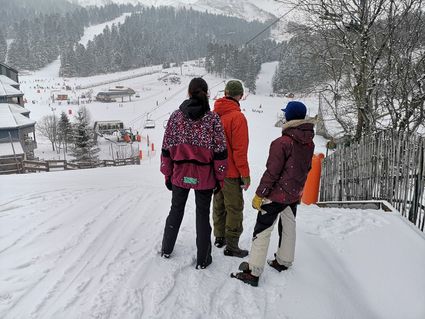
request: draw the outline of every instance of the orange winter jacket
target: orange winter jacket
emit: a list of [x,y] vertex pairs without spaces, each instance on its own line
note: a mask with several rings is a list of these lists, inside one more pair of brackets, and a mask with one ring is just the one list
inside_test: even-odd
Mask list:
[[219,115],[223,125],[225,133],[228,153],[228,169],[226,177],[231,178],[248,177],[250,174],[247,156],[249,142],[247,121],[240,109],[239,102],[230,97],[224,97],[217,100],[214,105],[214,111]]

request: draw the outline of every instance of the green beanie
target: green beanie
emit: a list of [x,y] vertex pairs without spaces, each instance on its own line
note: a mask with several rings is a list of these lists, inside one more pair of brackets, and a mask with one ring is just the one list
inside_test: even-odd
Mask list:
[[228,96],[233,97],[240,95],[241,95],[244,93],[243,86],[241,82],[237,80],[231,80],[229,81],[228,81],[225,87],[225,94],[226,92]]

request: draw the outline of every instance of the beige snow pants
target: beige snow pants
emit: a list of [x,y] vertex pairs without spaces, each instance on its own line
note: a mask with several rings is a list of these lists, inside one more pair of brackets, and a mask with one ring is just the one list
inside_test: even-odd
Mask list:
[[296,213],[297,203],[287,205],[273,202],[262,206],[262,210],[258,214],[253,236],[251,250],[249,256],[249,265],[253,276],[260,276],[263,271],[270,241],[270,237],[276,223],[279,219],[278,231],[279,235],[279,242],[277,251],[275,256],[278,263],[287,267],[291,266],[294,260],[296,233],[296,223],[295,219]]

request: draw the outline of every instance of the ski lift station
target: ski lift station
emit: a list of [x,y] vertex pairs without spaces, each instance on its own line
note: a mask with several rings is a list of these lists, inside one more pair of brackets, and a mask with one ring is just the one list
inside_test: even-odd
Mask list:
[[53,90],[51,93],[53,94],[51,96],[52,102],[59,101],[68,101],[70,97],[69,96],[68,92],[65,92],[57,90]]
[[103,91],[99,92],[96,96],[96,100],[98,101],[105,102],[115,102],[117,98],[121,98],[121,101],[124,102],[124,97],[128,97],[129,101],[131,101],[131,96],[135,95],[136,93],[133,89],[126,87],[121,86],[117,86],[113,88],[109,88],[108,91]]
[[116,131],[120,130],[124,128],[124,125],[122,121],[118,120],[112,120],[108,121],[96,121],[94,124],[94,131],[103,134],[111,134]]

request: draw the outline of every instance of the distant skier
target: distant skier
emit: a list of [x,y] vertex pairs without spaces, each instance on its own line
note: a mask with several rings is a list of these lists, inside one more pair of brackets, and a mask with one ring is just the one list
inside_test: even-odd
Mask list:
[[254,231],[249,261],[240,263],[239,270],[243,271],[230,276],[256,287],[265,264],[271,233],[277,220],[278,224],[279,242],[278,249],[274,260],[268,260],[268,264],[279,272],[286,270],[291,266],[294,260],[296,229],[295,219],[297,206],[300,201],[307,176],[310,169],[314,150],[313,136],[314,119],[305,119],[307,109],[303,103],[291,100],[283,110],[287,122],[283,125],[282,135],[271,143],[265,171],[252,201],[252,207],[258,210],[257,220]]
[[163,141],[161,159],[161,171],[165,176],[165,183],[167,188],[172,191],[172,200],[170,212],[167,218],[163,237],[161,253],[162,257],[169,258],[173,251],[184,213],[186,203],[190,189],[194,189],[196,205],[196,231],[197,261],[196,268],[204,269],[212,262],[211,247],[210,205],[214,189],[218,190],[222,185],[227,169],[227,151],[224,131],[219,116],[215,113],[211,112],[208,99],[208,84],[201,78],[194,78],[190,82],[188,91],[189,99],[185,100],[176,111],[172,113],[167,123]]

